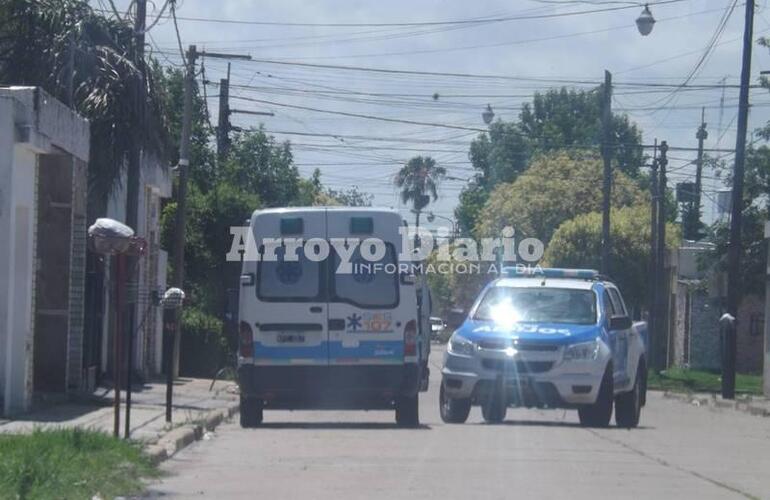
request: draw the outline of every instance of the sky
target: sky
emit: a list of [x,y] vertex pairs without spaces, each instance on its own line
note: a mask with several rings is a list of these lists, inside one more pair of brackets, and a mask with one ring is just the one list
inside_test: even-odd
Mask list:
[[[532,93],[562,86],[591,89],[603,80],[605,69],[613,73],[613,111],[626,114],[643,130],[643,144],[666,140],[670,146],[669,183],[694,180],[694,151],[675,148],[694,148],[703,106],[709,134],[705,148],[734,150],[744,13],[744,3],[734,0],[669,0],[648,2],[656,23],[650,36],[642,37],[634,24],[643,7],[637,2],[598,0],[476,0],[303,1],[295,0],[181,0],[177,2],[178,30],[183,48],[195,43],[199,50],[251,55],[252,61],[231,60],[231,109],[274,112],[270,117],[234,113],[230,121],[243,128],[263,126],[280,141],[291,140],[296,165],[305,177],[319,167],[324,184],[337,189],[355,186],[374,195],[374,205],[397,208],[411,221],[409,209],[401,204],[392,178],[409,157],[428,154],[449,171],[450,178],[441,184],[438,201],[429,208],[438,216],[432,225],[449,225],[460,191],[473,172],[467,153],[470,142],[486,127],[480,114],[489,103],[498,119],[516,121],[522,104],[531,100]],[[180,64],[181,58],[176,32],[167,9],[148,33],[148,49],[164,64]],[[207,102],[212,121],[216,123],[220,77],[225,78],[228,61],[204,57]],[[749,133],[769,120],[770,97],[765,89],[752,89]],[[704,171],[704,219],[712,221],[722,181],[709,171]],[[757,0],[753,38],[770,35],[770,16],[766,0]],[[754,44],[752,62],[752,83],[758,83],[759,71],[770,68],[770,52]],[[163,0],[148,3],[148,24],[157,19]],[[91,0],[95,8],[110,9],[108,0]],[[732,163],[730,151],[709,153]],[[123,15],[130,1],[114,2]]]

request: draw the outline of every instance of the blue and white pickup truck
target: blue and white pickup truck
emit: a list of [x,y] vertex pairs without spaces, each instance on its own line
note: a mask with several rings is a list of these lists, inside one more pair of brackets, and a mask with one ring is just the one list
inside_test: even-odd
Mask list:
[[617,426],[629,428],[637,427],[646,397],[646,323],[632,323],[622,297],[616,286],[593,270],[536,268],[530,269],[504,268],[502,277],[492,282],[481,292],[465,320],[449,339],[443,367],[440,395],[440,414],[445,423],[464,423],[472,405],[480,405],[484,419],[489,422],[503,421],[508,406],[571,408],[578,409],[580,423],[585,426],[600,427],[609,425],[614,407]]

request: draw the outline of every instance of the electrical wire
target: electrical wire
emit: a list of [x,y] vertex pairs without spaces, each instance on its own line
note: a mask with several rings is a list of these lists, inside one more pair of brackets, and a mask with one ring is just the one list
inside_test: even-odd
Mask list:
[[[177,21],[176,10],[176,0],[169,0],[170,6],[170,11],[172,19],[178,45],[179,54],[185,67],[187,66],[186,58],[182,43]],[[192,68],[188,68],[188,71],[192,71]]]
[[[235,19],[207,18],[183,16],[177,18],[184,21],[230,24],[295,27],[330,28],[365,27],[407,27],[430,26],[465,25],[480,25],[513,21],[522,21],[558,18],[586,15],[630,9],[636,7],[635,5],[618,6],[576,11],[561,12],[546,14],[512,15],[508,16],[492,17],[484,19],[462,19],[442,21],[418,21],[379,23],[345,23],[341,22],[331,23],[278,22],[274,21],[260,21]],[[649,2],[650,5],[660,5],[683,2],[687,0],[661,0],[657,2]]]

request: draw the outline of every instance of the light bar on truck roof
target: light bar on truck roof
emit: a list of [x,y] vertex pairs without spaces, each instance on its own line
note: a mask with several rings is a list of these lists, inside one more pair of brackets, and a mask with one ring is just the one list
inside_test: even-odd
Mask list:
[[599,273],[597,270],[587,269],[548,268],[536,267],[532,268],[521,266],[503,267],[502,272],[505,277],[512,278],[538,277],[555,278],[564,278],[585,279],[590,280],[599,278]]

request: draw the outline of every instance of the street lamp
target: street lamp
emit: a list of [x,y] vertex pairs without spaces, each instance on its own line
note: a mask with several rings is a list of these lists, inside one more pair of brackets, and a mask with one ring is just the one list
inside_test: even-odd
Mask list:
[[486,125],[490,125],[495,115],[492,109],[490,104],[488,104],[482,115],[483,120]]
[[437,217],[445,220],[449,222],[452,226],[452,238],[457,237],[457,231],[456,224],[454,220],[448,217],[436,214],[432,212],[429,212],[427,217],[428,221],[432,223]]
[[640,15],[636,20],[636,24],[639,32],[642,36],[646,36],[650,34],[653,28],[656,21],[652,15],[648,5],[646,3],[643,10]]

